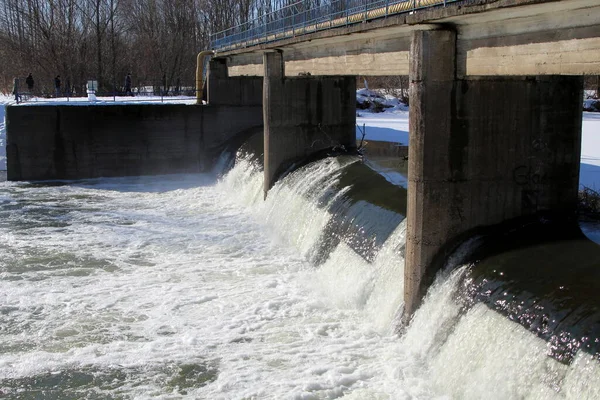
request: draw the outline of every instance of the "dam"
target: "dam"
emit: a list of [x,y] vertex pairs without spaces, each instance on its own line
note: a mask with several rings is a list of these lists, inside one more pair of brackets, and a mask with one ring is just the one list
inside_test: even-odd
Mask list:
[[[247,398],[348,399],[407,398],[597,398],[600,390],[598,355],[600,351],[599,247],[584,236],[575,221],[527,213],[465,236],[447,252],[410,313],[406,313],[406,259],[419,238],[410,231],[411,189],[392,184],[371,168],[353,148],[352,78],[340,76],[286,77],[283,61],[298,66],[282,52],[268,48],[261,56],[265,77],[229,76],[244,67],[244,55],[216,58],[209,68],[209,107],[193,106],[197,111],[176,109],[59,107],[44,111],[45,119],[26,117],[37,110],[29,106],[10,108],[8,118],[9,181],[0,187],[3,238],[0,391],[7,398]],[[530,209],[539,204],[526,185],[548,185],[554,190],[540,191],[541,204],[572,203],[579,162],[581,80],[571,77],[457,78],[462,64],[452,62],[458,69],[444,72],[431,81],[418,80],[416,119],[429,141],[414,146],[408,162],[415,160],[414,148],[425,148],[425,157],[445,156],[431,133],[447,139],[451,178],[470,172],[459,154],[465,143],[480,140],[469,156],[490,159],[495,155],[477,133],[493,118],[493,131],[500,134],[511,116],[532,129],[521,131],[539,155],[542,174],[518,163],[506,185],[519,196],[499,200],[486,211],[503,214],[502,203]],[[472,188],[448,200],[451,179],[430,179],[426,169],[445,170],[445,162],[421,164],[422,182],[434,201],[417,203],[429,220],[421,224],[437,235],[441,216],[464,217],[454,200],[477,202],[490,194],[485,186],[472,195]],[[487,182],[497,178],[503,163],[530,156],[532,149],[510,136],[497,136],[496,146],[519,149],[482,164]],[[451,44],[456,38],[447,28],[413,34],[414,47],[436,51],[436,39]],[[504,94],[523,101],[505,114],[489,112]],[[559,93],[568,106],[558,114],[555,101],[545,101],[544,93]],[[122,123],[135,117],[151,123],[130,131]],[[436,74],[421,60],[413,64],[413,73]],[[39,132],[43,142],[14,133]],[[234,112],[218,114],[231,107],[248,115],[237,120]],[[497,96],[477,102],[492,87]],[[433,105],[442,105],[438,113],[421,112]],[[89,119],[106,125],[82,125]],[[438,95],[451,87],[452,97]],[[454,57],[447,47],[441,56]]]
[[[571,269],[597,268],[594,248],[567,230],[556,246],[531,243],[527,252],[506,242],[523,240],[517,233],[488,239],[476,257],[482,260],[455,264],[437,277],[410,324],[401,328],[403,258],[406,241],[405,205],[391,200],[406,195],[405,188],[393,185],[353,156],[326,157],[303,166],[279,180],[264,199],[260,153],[262,142],[249,137],[237,151],[224,154],[213,171],[203,173],[55,181],[5,182],[0,186],[2,246],[0,388],[5,398],[211,398],[437,398],[441,396],[470,399],[489,398],[596,399],[600,390],[597,340],[597,310],[592,287],[586,301],[571,309],[558,296],[542,298],[544,286],[572,296],[575,288],[561,273],[567,261]],[[512,315],[538,324],[539,334],[494,310],[495,302],[481,301],[486,296],[504,301]],[[536,279],[518,274],[518,269],[530,263],[546,270]],[[534,307],[518,307],[530,300]]]

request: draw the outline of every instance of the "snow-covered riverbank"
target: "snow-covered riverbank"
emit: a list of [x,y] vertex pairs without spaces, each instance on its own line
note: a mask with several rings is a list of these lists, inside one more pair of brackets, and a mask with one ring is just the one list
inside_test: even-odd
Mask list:
[[[366,129],[366,140],[372,140],[396,142],[407,145],[409,136],[409,115],[408,111],[396,110],[379,113],[372,113],[367,111],[361,110],[357,119],[357,138],[361,139],[363,124]],[[595,190],[600,190],[600,113],[584,112],[582,124],[582,144],[580,178],[580,187],[586,186]]]

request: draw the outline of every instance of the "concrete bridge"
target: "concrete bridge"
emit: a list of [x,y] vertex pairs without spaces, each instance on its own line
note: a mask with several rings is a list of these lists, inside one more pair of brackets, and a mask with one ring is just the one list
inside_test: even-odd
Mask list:
[[[89,106],[14,106],[7,109],[7,159],[9,180],[66,179],[139,174],[200,171],[210,164],[216,153],[241,132],[259,129],[264,125],[264,187],[267,192],[279,176],[295,162],[322,151],[355,148],[355,101],[356,75],[409,75],[411,92],[407,244],[405,274],[405,316],[411,316],[438,269],[461,240],[475,230],[523,217],[545,215],[567,219],[574,219],[577,200],[581,134],[582,74],[600,74],[600,2],[596,0],[415,0],[394,3],[390,0],[363,12],[339,9],[328,19],[293,25],[255,36],[232,30],[232,37],[219,36],[208,74],[208,105],[186,106],[119,105]],[[395,7],[400,14],[380,13],[402,3],[413,3],[413,8]],[[417,10],[415,5],[443,5]]]
[[433,0],[424,3],[443,5],[419,10],[406,9],[398,15],[380,15],[381,8],[332,13],[329,20],[316,20],[309,24],[280,26],[272,32],[266,30],[259,35],[246,34],[241,26],[215,38],[215,56],[210,63],[208,83],[208,102],[219,105],[222,93],[246,93],[244,81],[253,86],[258,76],[264,78],[263,97],[265,156],[265,191],[270,188],[280,172],[296,160],[323,149],[338,146],[352,147],[355,139],[355,75],[410,75],[410,126],[407,246],[405,272],[405,314],[408,318],[419,305],[424,292],[458,242],[478,229],[523,217],[545,215],[566,220],[574,218],[577,199],[581,135],[582,74],[600,74],[600,2],[596,0],[490,0],[446,2]]
[[[455,52],[456,74],[458,78],[473,75],[563,75],[600,74],[600,38],[598,32],[600,21],[600,3],[596,0],[464,0],[452,3],[442,0],[400,1],[399,5],[440,5],[413,11],[409,8],[403,13],[372,18],[355,9],[359,23],[346,24],[346,18],[341,18],[343,26],[306,33],[310,28],[279,28],[287,32],[264,36],[263,43],[232,30],[230,39],[214,37],[218,56],[228,58],[229,75],[263,75],[262,52],[269,50],[282,49],[287,76],[295,76],[301,73],[316,75],[408,75],[412,35],[416,31],[445,29],[455,33]],[[372,6],[377,10],[395,0],[388,0]],[[330,25],[322,23],[324,29]]]

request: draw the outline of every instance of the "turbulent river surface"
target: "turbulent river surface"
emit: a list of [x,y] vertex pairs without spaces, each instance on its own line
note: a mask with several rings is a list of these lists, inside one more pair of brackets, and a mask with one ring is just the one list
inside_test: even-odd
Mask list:
[[579,351],[567,363],[548,356],[549,342],[478,301],[466,307],[456,294],[469,268],[460,266],[440,275],[410,325],[401,329],[398,320],[402,307],[404,234],[403,211],[387,207],[386,199],[351,192],[355,186],[368,180],[357,159],[328,158],[306,166],[279,182],[263,201],[262,172],[248,159],[240,158],[227,174],[182,175],[41,183],[0,182],[0,397],[10,399],[428,399],[600,399],[600,365],[594,353]]

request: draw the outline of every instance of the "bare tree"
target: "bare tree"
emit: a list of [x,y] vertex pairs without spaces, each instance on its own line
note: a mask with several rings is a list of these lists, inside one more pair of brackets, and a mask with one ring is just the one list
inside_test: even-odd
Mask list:
[[[52,78],[60,73],[64,82],[77,88],[77,92],[82,92],[86,79],[98,80],[103,90],[121,86],[122,80],[128,72],[132,73],[136,82],[166,79],[168,88],[179,80],[194,82],[196,53],[209,47],[210,34],[248,21],[272,10],[276,2],[267,0],[11,0],[0,0],[0,54],[4,61],[0,67],[0,83],[5,91],[12,85],[12,79],[33,73],[40,94],[52,94]],[[277,0],[283,3],[291,0]]]

